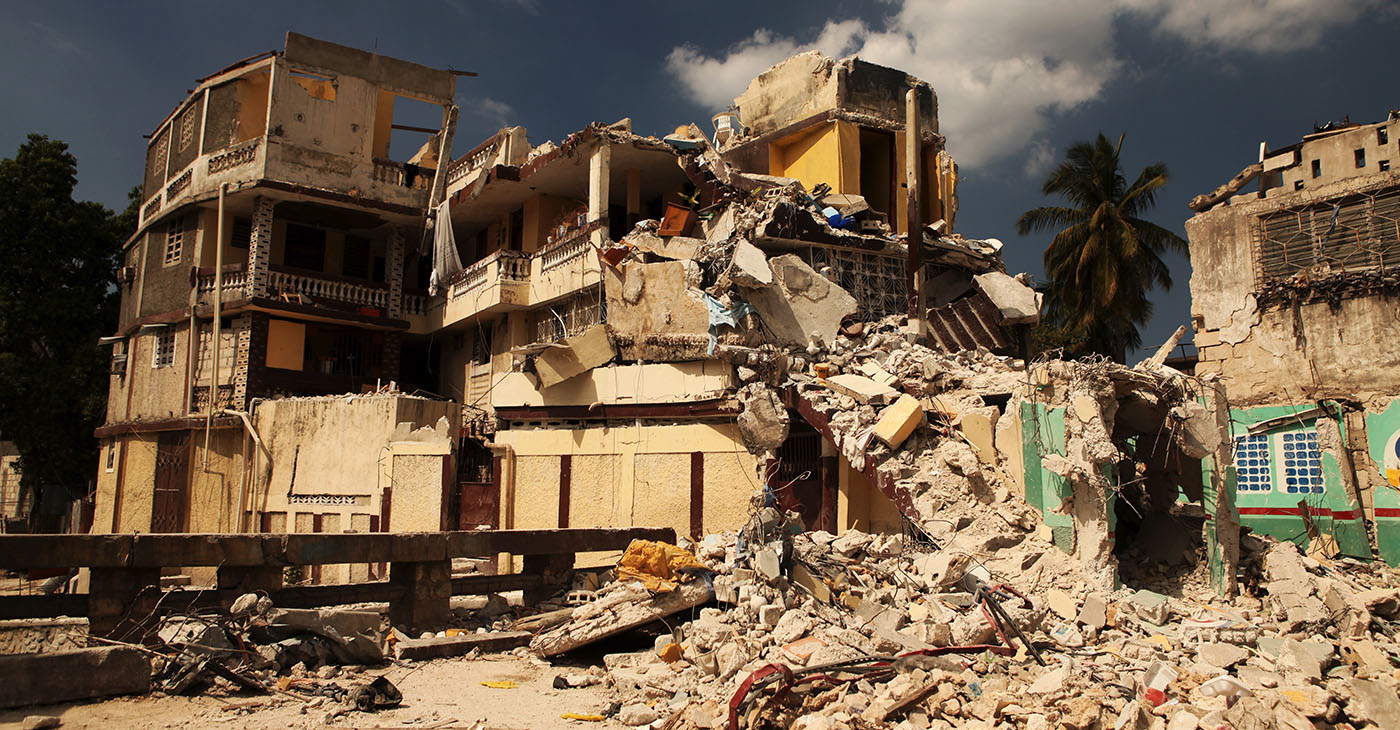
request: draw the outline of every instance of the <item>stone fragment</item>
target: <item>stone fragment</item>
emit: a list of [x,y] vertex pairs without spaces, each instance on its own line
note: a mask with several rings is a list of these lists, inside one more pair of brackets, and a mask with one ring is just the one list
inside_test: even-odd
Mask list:
[[504,631],[481,634],[460,634],[453,636],[435,637],[424,639],[401,639],[394,644],[395,655],[400,659],[420,661],[437,658],[460,656],[467,654],[474,650],[482,652],[501,652],[529,644],[534,634],[528,631]]
[[831,543],[831,548],[842,555],[850,558],[870,544],[874,537],[854,529],[845,532]]
[[1100,629],[1107,625],[1107,602],[1102,595],[1090,593],[1085,599],[1077,618],[1078,623],[1090,627]]
[[787,410],[775,390],[760,382],[746,384],[735,395],[743,408],[736,419],[742,441],[752,454],[775,450],[787,440],[790,421]]
[[834,391],[852,398],[861,403],[868,404],[872,403],[883,404],[894,399],[900,395],[895,389],[860,375],[849,373],[845,373],[830,378],[825,381]]
[[783,614],[774,628],[772,633],[774,641],[781,644],[786,644],[794,641],[806,635],[812,629],[812,618],[799,611],[790,611]]
[[1353,720],[1370,723],[1380,730],[1387,730],[1391,728],[1400,728],[1400,697],[1393,685],[1371,680],[1354,679],[1347,683],[1351,698],[1346,707],[1347,716]]
[[615,719],[627,726],[637,726],[648,725],[656,721],[659,717],[658,713],[650,707],[642,703],[634,703],[624,706],[617,714]]
[[1070,667],[1066,664],[1062,664],[1058,667],[1046,670],[1026,689],[1030,694],[1046,694],[1062,690],[1065,686],[1070,675]]
[[1226,669],[1245,660],[1250,656],[1250,652],[1245,648],[1229,644],[1217,643],[1208,643],[1197,646],[1197,656],[1200,661],[1212,667],[1219,669]]
[[1327,667],[1330,662],[1313,649],[1295,639],[1289,638],[1284,640],[1279,652],[1276,664],[1279,670],[1285,674],[1294,674],[1305,680],[1315,682],[1320,681]]
[[989,272],[972,277],[977,286],[1000,311],[1004,324],[1025,324],[1037,322],[1040,318],[1040,295],[1033,289],[1013,277],[1002,272]]
[[760,287],[743,287],[748,302],[754,306],[765,325],[780,343],[805,347],[813,335],[828,343],[835,342],[842,319],[858,310],[856,300],[847,292],[818,273],[795,254],[785,254],[768,259],[774,282]]
[[608,335],[606,326],[597,325],[580,334],[564,338],[558,346],[551,346],[539,354],[535,360],[537,374],[542,388],[550,387],[612,360],[616,353]]
[[786,609],[780,605],[766,605],[759,609],[759,619],[762,624],[771,628],[777,626]]
[[62,720],[59,716],[49,715],[29,715],[24,718],[20,726],[20,730],[45,730],[61,726]]
[[1171,717],[1167,724],[1166,730],[1197,730],[1199,727],[1199,721],[1197,717],[1191,713],[1186,711],[1179,711]]
[[1167,596],[1144,589],[1140,589],[1127,599],[1138,617],[1149,622],[1160,626],[1166,624],[1170,616],[1170,608]]
[[1366,640],[1351,640],[1342,642],[1340,649],[1342,660],[1356,668],[1357,672],[1361,674],[1384,674],[1392,672],[1394,668],[1389,655],[1377,647],[1374,641]]
[[740,239],[736,244],[729,268],[729,274],[731,281],[740,286],[755,288],[770,286],[773,282],[773,272],[769,265],[767,257],[762,251],[746,240]]
[[751,659],[741,642],[728,642],[716,650],[716,656],[718,667],[718,677],[722,680],[728,679],[736,674],[742,666]]
[[1052,589],[1046,595],[1046,605],[1050,610],[1067,620],[1075,620],[1079,612],[1076,601],[1066,593],[1057,589]]
[[994,445],[995,435],[991,421],[986,415],[979,413],[963,413],[958,422],[958,429],[971,443],[978,458],[983,464],[995,464],[997,459]]
[[770,582],[776,580],[781,574],[781,570],[780,557],[777,551],[771,548],[766,548],[756,552],[755,557],[755,565],[757,572]]
[[804,664],[823,647],[827,646],[826,642],[816,637],[807,637],[783,645],[782,650],[783,654],[796,663]]

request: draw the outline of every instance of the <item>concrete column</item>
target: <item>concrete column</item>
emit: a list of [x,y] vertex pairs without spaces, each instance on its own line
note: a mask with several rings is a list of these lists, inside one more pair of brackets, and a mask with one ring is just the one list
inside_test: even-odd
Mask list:
[[245,410],[247,405],[249,368],[250,362],[250,350],[252,334],[251,327],[252,315],[243,315],[234,319],[232,328],[235,335],[235,354],[231,382],[233,393],[229,407],[235,410]]
[[271,257],[273,210],[276,201],[260,196],[254,199],[250,243],[248,257],[248,273],[247,284],[249,297],[266,297],[269,289],[269,269]]
[[139,643],[144,633],[154,625],[154,614],[160,594],[160,568],[112,568],[92,567],[90,571],[88,608],[89,630],[92,635]]
[[389,614],[392,625],[421,630],[440,627],[448,623],[451,615],[450,605],[451,589],[451,560],[427,562],[399,562],[391,563],[389,580],[392,585],[402,589],[402,594],[391,601]]
[[403,307],[403,289],[405,249],[405,238],[401,228],[395,227],[390,231],[388,255],[386,265],[386,282],[388,286],[388,316],[392,318],[398,318],[402,315]]
[[1212,585],[1218,595],[1227,599],[1237,595],[1236,571],[1238,566],[1240,533],[1239,516],[1235,504],[1237,479],[1232,453],[1234,442],[1230,432],[1230,416],[1222,384],[1218,381],[1206,381],[1205,386],[1206,407],[1213,417],[1222,437],[1215,453],[1205,458],[1210,465],[1210,478],[1203,486],[1203,504],[1208,516],[1204,527],[1208,563]]
[[[600,139],[597,147],[590,157],[589,184],[589,196],[588,200],[589,210],[588,219],[590,223],[607,218],[610,193],[610,168],[611,152],[610,145],[606,139]],[[608,233],[605,226],[600,232],[595,232],[591,237],[594,245],[601,245],[607,241]]]
[[220,602],[226,608],[241,595],[248,593],[263,592],[272,595],[283,586],[282,567],[272,566],[241,567],[219,566],[216,572],[216,580],[220,595]]

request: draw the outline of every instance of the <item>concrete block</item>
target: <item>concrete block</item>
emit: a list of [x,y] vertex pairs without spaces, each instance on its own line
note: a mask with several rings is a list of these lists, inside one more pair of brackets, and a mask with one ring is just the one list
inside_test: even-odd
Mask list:
[[892,448],[898,448],[919,425],[923,420],[923,411],[919,400],[908,395],[901,395],[895,403],[884,409],[874,428],[874,436]]
[[736,245],[729,269],[729,276],[735,284],[748,287],[759,287],[768,286],[773,283],[773,272],[769,265],[767,257],[760,249],[745,240],[740,239]]
[[805,589],[813,595],[818,602],[829,603],[831,599],[831,592],[827,585],[813,576],[809,570],[802,564],[795,564],[792,569],[791,574],[792,581]]
[[1096,594],[1089,594],[1085,599],[1077,618],[1078,623],[1095,628],[1103,628],[1107,622],[1107,603],[1103,596]]
[[480,634],[460,634],[455,636],[437,637],[426,639],[407,639],[396,641],[395,652],[398,658],[409,660],[425,660],[437,658],[460,656],[470,653],[474,649],[478,649],[482,652],[501,652],[528,645],[533,635],[527,631],[509,631]]
[[987,416],[979,413],[964,413],[959,420],[958,427],[960,431],[971,443],[980,461],[987,464],[995,464],[997,458],[994,444],[995,435],[991,421]]
[[1159,625],[1165,625],[1170,615],[1168,599],[1165,595],[1144,589],[1141,589],[1128,598],[1138,617],[1144,620]]
[[129,647],[101,647],[47,653],[0,656],[0,709],[84,700],[126,694],[141,694],[148,691],[151,666],[148,655]]
[[883,385],[894,387],[898,380],[898,378],[873,361],[865,361],[856,368],[861,374]]

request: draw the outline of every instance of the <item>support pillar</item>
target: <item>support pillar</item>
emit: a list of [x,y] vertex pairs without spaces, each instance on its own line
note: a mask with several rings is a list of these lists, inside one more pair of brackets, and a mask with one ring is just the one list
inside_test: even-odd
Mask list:
[[216,572],[217,587],[220,593],[220,602],[226,610],[239,596],[248,593],[264,593],[271,596],[284,585],[282,568],[277,566],[261,566],[247,567],[219,566]]
[[917,89],[911,88],[906,93],[905,157],[907,198],[907,263],[906,282],[908,302],[908,331],[914,338],[923,338],[927,332],[924,323],[926,315],[922,254],[923,228],[920,204],[921,200],[922,136],[920,126]]
[[[607,218],[610,193],[610,172],[611,150],[610,145],[606,139],[600,139],[590,158],[589,178],[588,219],[589,223],[601,221]],[[605,225],[600,231],[595,231],[591,237],[594,245],[601,246],[608,241],[608,232]]]
[[1205,525],[1205,539],[1211,583],[1217,594],[1225,599],[1234,597],[1238,590],[1236,575],[1239,557],[1240,524],[1235,502],[1237,479],[1232,453],[1234,442],[1230,429],[1230,415],[1222,384],[1217,380],[1205,382],[1206,409],[1210,412],[1221,435],[1220,443],[1213,454],[1205,459],[1209,467],[1209,478],[1204,484],[1203,505],[1207,514]]
[[88,609],[89,632],[93,635],[139,644],[147,630],[153,628],[156,619],[154,615],[160,595],[160,568],[126,568],[94,567],[90,570]]
[[392,625],[421,630],[443,626],[450,620],[450,598],[452,593],[450,560],[425,562],[391,562],[389,583],[402,591],[390,602],[389,614]]
[[524,555],[523,560],[522,573],[540,576],[541,580],[538,587],[525,590],[523,594],[524,604],[529,605],[536,605],[571,585],[573,578],[573,570],[576,556],[572,553],[548,555]]
[[276,201],[260,196],[254,199],[248,260],[247,284],[249,297],[263,297],[268,296],[272,238],[273,209]]
[[388,317],[393,318],[401,318],[403,310],[403,287],[405,252],[405,238],[402,228],[394,227],[390,232],[386,270],[386,281],[388,288]]

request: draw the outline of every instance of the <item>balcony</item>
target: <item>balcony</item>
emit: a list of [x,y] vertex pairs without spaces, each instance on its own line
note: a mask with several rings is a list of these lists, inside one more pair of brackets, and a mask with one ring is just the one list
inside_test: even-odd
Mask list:
[[[220,300],[225,305],[247,299],[249,295],[247,284],[248,280],[246,266],[241,264],[224,266]],[[215,273],[213,267],[199,269],[196,274],[197,303],[199,307],[212,307],[214,300],[213,293],[215,289]]]
[[273,266],[269,271],[268,296],[293,303],[354,312],[365,316],[386,316],[389,308],[389,292],[387,286],[383,284],[352,281],[325,275],[313,275],[298,273]]
[[442,324],[447,325],[480,315],[520,309],[528,305],[529,301],[532,260],[529,254],[508,250],[502,250],[491,254],[458,273],[450,282]]

